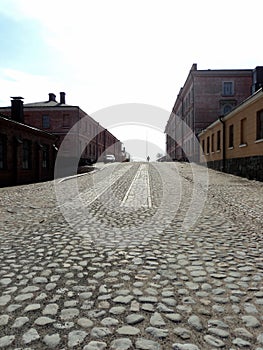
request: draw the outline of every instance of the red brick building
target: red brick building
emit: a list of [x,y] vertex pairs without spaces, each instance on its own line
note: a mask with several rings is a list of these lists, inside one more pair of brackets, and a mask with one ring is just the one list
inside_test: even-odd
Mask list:
[[[193,134],[197,135],[210,124],[217,119],[219,115],[225,115],[238,105],[249,96],[251,95],[253,80],[253,69],[239,69],[233,70],[229,69],[219,70],[198,70],[196,64],[193,64],[186,80],[177,97],[171,114],[166,126],[165,133],[167,134],[166,145],[167,156],[174,160],[183,160],[187,158],[198,159],[198,150],[193,140]],[[178,116],[178,120],[175,116]]]
[[48,133],[27,125],[23,124],[23,111],[21,108],[23,104],[20,97],[19,99],[14,98],[12,102],[14,110],[12,114],[12,119],[8,118],[4,115],[0,113],[0,185],[1,187],[5,186],[43,181],[49,180],[53,179],[54,167],[55,160],[57,149],[55,145],[56,137]]
[[[121,143],[118,139],[81,109],[80,107],[66,104],[64,92],[60,92],[60,98],[59,103],[56,99],[56,94],[50,93],[47,101],[37,102],[24,104],[24,123],[52,134],[56,136],[56,145],[60,146],[66,135],[70,134],[71,137],[67,138],[68,146],[68,154],[73,155],[72,146],[78,156],[82,149],[83,151],[80,158],[80,164],[86,164],[95,162],[106,153],[114,154],[117,160],[121,160]],[[11,111],[10,107],[0,108],[0,112],[10,115]],[[78,127],[71,129],[75,124]],[[63,146],[65,152],[67,145]]]

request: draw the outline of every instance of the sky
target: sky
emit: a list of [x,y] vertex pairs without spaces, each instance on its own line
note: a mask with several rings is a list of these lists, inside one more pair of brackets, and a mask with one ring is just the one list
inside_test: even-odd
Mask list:
[[[117,130],[117,137],[130,147],[129,151],[133,154],[133,146],[144,143],[140,148],[149,150],[153,146],[150,156],[154,158],[154,152],[165,153],[164,129],[177,95],[186,78],[193,63],[197,63],[198,69],[247,69],[262,65],[262,35],[260,29],[262,0],[256,0],[198,0],[99,0],[95,1],[89,0],[0,0],[0,106],[10,105],[10,96],[23,96],[25,103],[47,100],[50,92],[55,93],[58,98],[60,90],[66,92],[66,103],[78,106],[91,115],[102,109],[121,104],[146,104],[165,110],[168,114],[161,113],[160,120],[151,120],[141,115],[141,124],[147,119],[148,130],[144,131],[136,145],[136,138],[142,126],[135,120],[133,129],[130,125],[131,121],[123,115],[123,126]],[[158,137],[151,137],[152,130],[160,129]],[[110,115],[106,126],[111,129]],[[98,120],[104,127],[105,120]]]

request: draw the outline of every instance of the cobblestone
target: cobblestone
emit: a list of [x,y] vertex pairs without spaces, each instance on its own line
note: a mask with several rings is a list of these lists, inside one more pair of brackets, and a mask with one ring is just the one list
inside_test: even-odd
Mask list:
[[[115,163],[96,173],[83,176],[77,179],[85,216],[80,211],[71,216],[72,222],[68,223],[58,207],[52,182],[0,189],[0,348],[10,349],[71,349],[98,350],[108,349],[183,350],[239,349],[244,348],[259,350],[263,349],[263,226],[262,222],[263,184],[209,170],[210,182],[205,205],[195,225],[188,230],[181,226],[190,204],[194,181],[190,164],[169,163],[121,164]],[[195,190],[202,196],[202,185],[197,184]],[[62,187],[73,180],[60,183]],[[197,172],[202,173],[202,169],[198,167]]]

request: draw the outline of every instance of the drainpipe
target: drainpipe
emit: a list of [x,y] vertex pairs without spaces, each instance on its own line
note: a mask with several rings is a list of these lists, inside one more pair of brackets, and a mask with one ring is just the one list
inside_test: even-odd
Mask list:
[[99,128],[99,124],[97,121],[97,125],[96,140],[96,151],[95,149],[96,155],[95,154],[96,159],[96,163],[97,161],[99,156],[98,153],[98,140]]
[[[193,122],[192,126],[193,128],[192,130],[194,137],[197,137],[196,127],[195,112],[195,88],[194,81],[194,77],[192,74],[192,104],[193,118]],[[193,160],[197,163],[199,163],[200,155],[200,151],[198,147],[196,150],[196,147],[195,138],[193,139],[192,148],[192,152]]]
[[78,106],[78,121],[77,136],[77,146],[78,162],[78,167],[81,159],[80,148],[80,123],[81,125],[80,120],[80,110]]
[[226,154],[226,150],[225,143],[226,145],[225,134],[225,123],[223,119],[223,116],[219,116],[219,120],[222,124],[222,171],[225,172],[225,164]]

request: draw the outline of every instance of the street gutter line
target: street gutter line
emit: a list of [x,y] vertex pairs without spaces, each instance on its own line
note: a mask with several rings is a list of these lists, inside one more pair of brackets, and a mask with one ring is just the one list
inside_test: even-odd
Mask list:
[[125,204],[127,201],[130,193],[135,183],[141,174],[145,173],[146,178],[145,180],[147,188],[146,187],[147,195],[147,199],[148,207],[151,208],[152,206],[152,204],[150,192],[150,183],[148,173],[148,166],[146,170],[145,168],[145,164],[144,166],[143,163],[137,171],[124,197],[120,206],[125,206]]
[[125,195],[125,197],[124,197],[120,206],[124,206],[125,202],[126,202],[131,190],[134,183],[137,178],[138,178],[139,174],[139,169],[141,168],[141,164],[140,167],[137,171],[131,183],[131,184],[128,189]]
[[148,165],[147,174],[147,193],[148,205],[150,209],[152,206],[151,195],[150,186],[149,173],[148,171],[149,167]]

